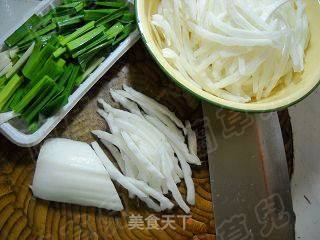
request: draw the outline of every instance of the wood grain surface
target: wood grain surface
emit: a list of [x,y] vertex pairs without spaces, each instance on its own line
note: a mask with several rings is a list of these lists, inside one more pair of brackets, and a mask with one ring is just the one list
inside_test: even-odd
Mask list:
[[[7,141],[4,137],[0,135],[0,240],[45,239],[49,240],[72,239],[106,239],[123,240],[130,239],[134,240],[155,239],[181,240],[196,239],[211,240],[215,239],[215,228],[209,176],[206,155],[206,147],[200,102],[190,95],[177,88],[161,71],[146,52],[140,41],[97,83],[50,135],[49,137],[64,137],[89,142],[95,140],[89,131],[97,129],[107,130],[107,125],[96,112],[97,105],[96,101],[98,97],[103,97],[114,106],[120,106],[112,102],[108,89],[113,88],[120,88],[123,83],[127,83],[142,92],[153,97],[170,108],[182,119],[189,119],[193,124],[198,136],[198,153],[203,163],[201,167],[192,167],[196,193],[196,204],[191,209],[191,214],[184,219],[184,213],[179,208],[175,208],[171,211],[158,214],[148,209],[145,204],[135,199],[129,199],[127,191],[117,185],[116,186],[123,203],[125,210],[121,212],[113,212],[91,207],[83,207],[69,204],[50,202],[34,198],[29,187],[32,181],[36,161],[40,146],[28,149],[20,148]],[[157,227],[148,227],[145,220],[143,227],[138,228],[130,226],[130,220],[132,216],[141,216],[144,220],[151,215],[158,218]],[[171,217],[172,226],[165,227],[167,215]],[[180,183],[179,189],[184,196],[186,192],[184,183]]]

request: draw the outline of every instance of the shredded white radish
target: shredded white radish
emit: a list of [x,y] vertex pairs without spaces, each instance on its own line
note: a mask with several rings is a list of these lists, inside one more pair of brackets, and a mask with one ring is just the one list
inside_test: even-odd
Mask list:
[[[123,175],[113,164],[103,151],[97,142],[93,142],[92,146],[100,160],[109,174],[112,179],[118,182],[129,191],[135,195],[136,195],[150,207],[156,211],[159,211],[167,209],[171,209],[173,206],[169,199],[168,199],[160,193],[156,191],[145,183],[141,181]],[[154,198],[158,201],[160,205],[154,202],[150,197]],[[146,195],[141,197],[141,192]]]
[[[302,0],[211,0],[192,1],[188,0],[161,0],[156,13],[149,15],[156,44],[161,50],[163,55],[172,66],[196,88],[200,88],[216,96],[231,101],[244,103],[257,101],[273,94],[275,88],[281,84],[290,85],[292,73],[304,71],[304,63],[305,51],[309,41],[309,29],[307,16],[305,10],[305,5]],[[134,101],[139,100],[144,101],[134,94],[128,91],[132,95],[130,99]]]
[[[93,143],[93,147],[104,164],[111,177],[128,189],[131,197],[137,196],[151,208],[156,211],[168,209],[172,208],[172,204],[164,195],[170,191],[177,204],[188,214],[190,209],[184,200],[178,189],[177,185],[183,178],[187,188],[187,194],[186,199],[189,204],[195,205],[195,190],[192,178],[192,173],[189,163],[198,165],[202,164],[197,156],[197,144],[196,135],[188,121],[184,124],[177,116],[166,107],[160,104],[151,98],[125,85],[123,90],[109,90],[115,101],[119,102],[127,111],[114,108],[101,99],[97,102],[103,107],[98,109],[98,113],[105,119],[109,126],[111,133],[98,130],[91,132],[98,137],[111,153],[114,157],[120,168],[124,176],[120,176],[121,174],[112,164],[97,143]],[[126,186],[128,180],[131,183],[144,193],[149,196],[158,201],[158,204],[149,198],[144,198],[136,192],[132,190],[132,186]],[[114,172],[118,172],[116,176]]]

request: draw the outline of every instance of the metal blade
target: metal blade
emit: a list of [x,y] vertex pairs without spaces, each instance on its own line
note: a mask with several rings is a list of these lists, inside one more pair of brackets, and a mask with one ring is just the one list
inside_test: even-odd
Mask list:
[[271,240],[284,239],[289,240],[294,239],[294,226],[295,218],[293,212],[288,171],[280,125],[276,113],[272,113],[260,115],[233,112],[216,108],[211,105],[204,103],[203,110],[206,121],[206,133],[209,165],[217,234],[217,239],[224,240],[266,239]]

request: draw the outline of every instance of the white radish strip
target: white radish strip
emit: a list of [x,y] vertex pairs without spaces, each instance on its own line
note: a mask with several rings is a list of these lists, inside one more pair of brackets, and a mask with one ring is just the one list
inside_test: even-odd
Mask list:
[[186,161],[183,155],[180,151],[179,149],[175,148],[175,151],[177,155],[180,162],[181,167],[184,174],[184,179],[186,184],[187,190],[187,202],[192,205],[196,204],[195,203],[195,189],[194,184],[192,178],[192,173],[191,169],[189,165]]
[[115,91],[111,89],[110,92],[112,96],[115,101],[120,103],[121,105],[127,109],[132,113],[142,116],[141,112],[137,104],[133,102],[122,96]]
[[156,117],[162,122],[166,125],[178,136],[182,139],[184,139],[184,137],[181,132],[176,126],[174,122],[167,116],[159,111],[155,110],[153,107],[142,102],[138,102],[137,98],[136,98],[129,93],[124,91],[120,91],[122,90],[116,92],[118,93],[124,97],[133,101],[136,101],[146,113],[152,116]]
[[209,18],[211,21],[214,27],[215,27],[221,31],[228,35],[240,37],[238,38],[246,38],[265,39],[276,38],[280,37],[280,33],[275,33],[263,31],[255,30],[248,30],[236,28],[224,23],[224,22],[218,19],[213,13],[209,13]]
[[105,144],[105,145],[115,159],[123,174],[125,172],[125,168],[123,159],[122,159],[120,151],[113,145],[111,144]]
[[272,40],[266,39],[250,39],[235,37],[229,37],[225,36],[215,33],[209,31],[201,27],[190,22],[189,21],[188,25],[192,28],[195,33],[207,40],[218,43],[225,46],[267,46],[272,45]]
[[136,145],[132,139],[127,133],[122,131],[121,134],[125,142],[130,150],[136,155],[139,160],[140,163],[138,164],[144,165],[146,169],[150,175],[154,175],[161,179],[165,178],[164,177],[159,170],[157,170],[145,156],[141,152],[138,146],[136,146]]
[[12,68],[6,73],[6,78],[10,78],[23,64],[27,61],[30,55],[31,55],[35,45],[35,43],[33,42],[26,52],[25,52]]
[[139,105],[144,102],[157,110],[171,119],[179,128],[184,129],[186,129],[185,128],[182,122],[176,116],[173,112],[172,112],[166,107],[160,104],[153,99],[139,92],[138,92],[132,88],[125,85],[123,87],[125,91],[126,91],[136,98],[138,102],[137,102]]
[[130,181],[137,186],[140,190],[144,192],[149,196],[150,196],[158,201],[159,201],[160,204],[162,209],[161,210],[169,209],[170,210],[174,206],[172,202],[162,194],[150,187],[148,185],[141,181],[135,180],[137,179],[130,178]]
[[[113,178],[114,175],[121,176],[122,179],[129,182],[136,188],[157,200],[161,205],[161,207],[155,203],[149,198],[141,198],[142,201],[146,202],[147,205],[151,208],[157,211],[159,211],[167,209],[171,209],[173,206],[169,199],[153,189],[143,182],[135,179],[124,176],[120,173],[118,169],[116,169],[112,163],[105,154],[101,148],[98,144],[99,143],[93,142],[92,146],[102,163],[105,167],[107,171],[110,175],[113,180],[119,181],[115,178]],[[130,191],[130,189],[127,190]],[[122,185],[120,182],[119,183]]]
[[18,114],[17,114],[12,111],[4,113],[0,113],[0,125],[1,125],[6,122],[7,122],[12,119],[18,116]]
[[[147,172],[147,167],[151,165],[152,166],[150,162],[145,163],[144,159],[140,160],[140,156],[135,155],[135,153],[131,151],[124,141],[121,136],[117,136],[109,134],[109,133],[97,130],[96,131],[92,131],[93,134],[97,136],[97,137],[110,143],[111,143],[119,148],[126,155],[131,157],[126,159],[130,160],[130,165],[131,171],[134,165],[135,165],[139,171],[138,172],[140,179],[145,180],[145,182],[148,178],[147,176],[151,174],[148,170]],[[155,172],[157,172],[157,176],[159,173],[156,169]],[[127,167],[127,164],[124,166]]]
[[93,142],[91,145],[99,158],[101,162],[112,179],[116,181],[130,192],[134,194],[140,198],[140,199],[147,198],[147,195],[134,186],[131,182],[127,180],[125,176],[122,175],[119,171],[111,162],[100,147],[97,142]]
[[177,203],[182,209],[185,213],[189,213],[190,212],[190,208],[187,206],[182,197],[171,175],[170,176],[170,172],[165,172],[167,182],[167,186],[170,191],[171,192],[173,197],[176,201]]
[[174,146],[180,149],[181,149],[181,151],[185,156],[187,160],[187,162],[192,164],[201,165],[201,162],[198,157],[192,154],[190,154],[188,149],[185,143],[180,141],[170,132],[166,126],[155,118],[154,118],[150,116],[146,116],[146,119],[151,122],[154,126],[161,130],[168,138],[171,143],[175,145]]

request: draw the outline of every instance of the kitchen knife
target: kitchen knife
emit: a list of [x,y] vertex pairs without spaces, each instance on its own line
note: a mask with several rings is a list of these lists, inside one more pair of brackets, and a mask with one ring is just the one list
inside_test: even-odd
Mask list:
[[295,217],[293,211],[288,172],[283,141],[277,113],[259,114],[240,113],[216,108],[204,102],[203,109],[205,122],[209,167],[213,200],[217,236],[217,240],[245,240],[249,239],[288,240],[294,239],[294,227]]

